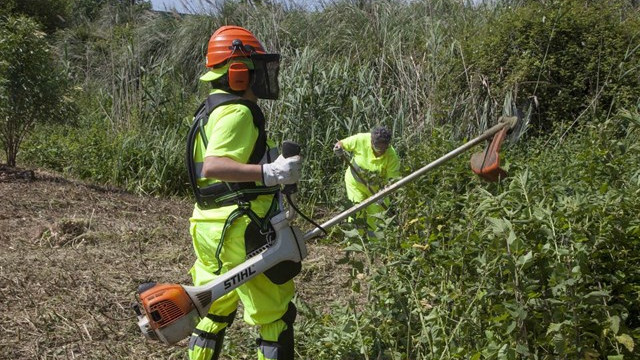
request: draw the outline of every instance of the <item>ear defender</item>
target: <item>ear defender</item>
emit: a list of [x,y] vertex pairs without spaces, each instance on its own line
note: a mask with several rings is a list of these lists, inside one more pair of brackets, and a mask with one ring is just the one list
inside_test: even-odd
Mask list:
[[231,63],[228,70],[228,80],[230,88],[234,91],[243,91],[249,88],[249,83],[250,71],[246,64],[239,62]]

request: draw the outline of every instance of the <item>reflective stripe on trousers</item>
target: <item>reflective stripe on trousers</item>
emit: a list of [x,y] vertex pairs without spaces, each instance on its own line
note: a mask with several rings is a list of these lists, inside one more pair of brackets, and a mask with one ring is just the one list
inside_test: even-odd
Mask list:
[[[235,311],[226,316],[221,316],[212,314],[208,314],[205,319],[201,320],[198,326],[207,325],[206,327],[209,331],[197,328],[193,332],[189,342],[188,355],[191,360],[217,360],[221,352],[226,330],[233,322],[236,313]],[[219,326],[226,326],[214,333],[211,331],[214,329],[219,328]]]
[[258,360],[276,360],[280,359],[279,355],[280,351],[280,344],[273,342],[268,342],[263,340],[259,345]]
[[217,360],[220,354],[222,346],[222,340],[224,336],[225,329],[221,330],[218,334],[211,333],[197,329],[195,329],[189,341],[188,355],[191,360]]
[[[197,347],[214,350],[216,345],[215,334],[206,333],[197,335],[194,333],[191,337],[189,343],[189,350],[193,350]],[[204,334],[209,335],[209,334],[214,336],[210,338],[208,337],[203,337]]]

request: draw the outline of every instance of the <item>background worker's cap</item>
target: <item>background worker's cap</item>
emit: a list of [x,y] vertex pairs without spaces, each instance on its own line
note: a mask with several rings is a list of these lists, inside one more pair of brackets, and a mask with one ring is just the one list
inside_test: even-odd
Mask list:
[[202,81],[208,82],[213,81],[217,79],[226,74],[228,70],[231,63],[240,62],[244,63],[251,70],[255,69],[253,63],[250,59],[241,58],[237,58],[232,61],[227,62],[221,66],[212,68],[199,78]]

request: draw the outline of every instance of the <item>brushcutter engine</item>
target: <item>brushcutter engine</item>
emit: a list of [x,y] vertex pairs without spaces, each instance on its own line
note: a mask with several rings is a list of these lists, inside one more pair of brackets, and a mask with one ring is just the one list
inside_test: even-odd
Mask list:
[[140,300],[144,313],[141,309],[139,303],[133,306],[138,318],[138,325],[141,331],[146,338],[152,340],[158,340],[167,344],[173,344],[190,335],[200,319],[200,315],[193,301],[183,286],[176,284],[157,284],[152,282],[139,285],[137,294]]

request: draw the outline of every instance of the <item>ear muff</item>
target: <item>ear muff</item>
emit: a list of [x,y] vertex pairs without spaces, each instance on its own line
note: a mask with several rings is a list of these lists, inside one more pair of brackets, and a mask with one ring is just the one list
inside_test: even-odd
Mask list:
[[229,87],[234,91],[243,91],[249,88],[250,71],[246,64],[241,62],[236,62],[229,65],[228,76]]

